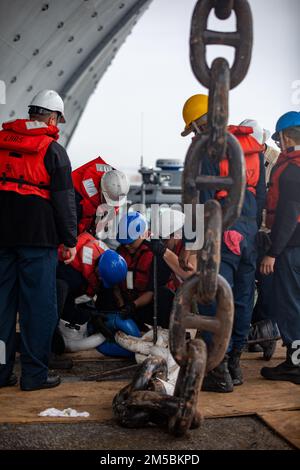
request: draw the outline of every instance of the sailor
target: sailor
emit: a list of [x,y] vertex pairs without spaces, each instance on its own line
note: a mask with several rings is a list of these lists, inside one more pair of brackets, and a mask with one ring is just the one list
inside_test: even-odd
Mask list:
[[257,120],[251,119],[245,119],[238,125],[246,127],[250,127],[254,130],[251,135],[261,144],[263,148],[262,151],[264,155],[265,174],[266,180],[266,184],[268,185],[270,178],[270,174],[278,159],[279,155],[279,151],[272,146],[266,143],[271,135],[270,131],[261,127]]
[[[260,265],[263,257],[270,247],[269,229],[265,225],[265,211],[264,209],[262,224],[257,236],[257,246],[258,254],[256,276],[257,299],[255,305],[252,316],[251,327],[249,334],[249,339],[253,340],[273,338],[273,340],[250,344],[248,348],[249,352],[258,352],[263,351],[263,360],[270,360],[274,353],[276,348],[276,338],[279,334],[273,310],[271,307],[272,291],[272,275],[265,276],[260,273]],[[268,187],[271,172],[278,159],[279,153],[274,147],[266,144],[271,134],[268,130],[262,128],[256,120],[250,119],[246,119],[240,123],[240,126],[247,126],[253,129],[252,135],[263,147],[264,161],[266,177],[266,186]]]
[[67,263],[72,263],[76,253],[76,228],[77,224],[75,198],[71,174],[71,165],[67,154],[63,147],[56,142],[58,138],[58,123],[65,123],[63,99],[53,90],[43,90],[36,95],[29,106],[29,119],[19,119],[3,124],[0,133],[0,295],[0,339],[5,345],[6,351],[5,364],[0,366],[0,386],[15,385],[18,379],[12,374],[15,357],[15,337],[17,311],[19,315],[21,338],[21,389],[27,391],[54,387],[60,384],[60,377],[48,377],[48,364],[53,333],[57,323],[56,278],[57,246],[63,242],[63,251],[68,257]]
[[[221,253],[221,262],[220,273],[229,283],[233,289],[235,305],[235,316],[233,330],[228,352],[228,369],[226,359],[215,369],[206,376],[203,383],[203,389],[209,391],[229,392],[233,390],[233,385],[239,385],[243,383],[243,378],[240,366],[240,357],[248,335],[252,313],[252,307],[254,300],[255,274],[257,253],[255,240],[258,228],[261,224],[262,210],[264,206],[266,188],[265,183],[264,161],[261,146],[252,135],[253,129],[248,127],[240,126],[229,126],[228,130],[237,138],[244,152],[246,168],[246,185],[245,198],[240,218],[227,230],[223,234]],[[208,99],[206,95],[194,95],[184,104],[183,113],[186,127],[182,135],[186,135],[193,131],[197,135],[207,130]],[[202,167],[202,174],[228,176],[228,160],[224,159],[218,165],[208,159],[204,159]],[[211,191],[201,191],[200,198],[201,204],[212,198],[219,200],[222,206],[226,201],[227,194],[224,190],[215,192]],[[200,313],[215,315],[215,304],[208,307],[199,306]]]
[[148,224],[144,216],[138,212],[130,212],[122,217],[119,223],[117,239],[121,246],[118,248],[118,252],[124,257],[128,267],[128,271],[126,280],[120,284],[121,301],[120,312],[123,318],[133,318],[141,328],[146,321],[152,323],[153,311],[153,292],[151,288],[151,272],[153,260],[153,254],[146,240],[149,237]]
[[291,111],[280,117],[276,125],[276,131],[272,137],[281,149],[281,153],[271,175],[270,187],[267,197],[267,214],[266,223],[271,232],[270,236],[272,244],[269,251],[262,261],[261,266],[261,273],[268,276],[273,272],[272,306],[286,351],[286,360],[282,363],[275,367],[263,367],[261,373],[264,378],[274,380],[286,380],[300,385],[300,299],[299,295],[300,289],[300,196],[299,188],[300,180],[300,112]]
[[[124,319],[130,318],[134,320],[140,329],[145,329],[145,324],[153,324],[153,254],[151,249],[147,240],[149,236],[148,224],[144,216],[138,212],[133,211],[123,215],[119,222],[117,239],[121,246],[118,248],[118,252],[126,261],[128,268],[126,280],[119,284],[119,294],[114,293],[114,297],[106,298],[100,298],[100,304],[97,303],[97,308],[107,310],[118,310]],[[169,322],[169,317],[172,305],[174,294],[171,290],[162,286],[158,286],[158,324],[164,328],[168,328]]]
[[[57,271],[57,287],[58,311],[60,319],[54,335],[52,347],[54,352],[58,355],[62,354],[66,349],[70,351],[89,349],[104,343],[106,335],[110,334],[104,324],[103,318],[96,309],[93,299],[95,295],[101,296],[103,291],[112,290],[113,286],[124,280],[127,272],[127,266],[125,260],[114,251],[109,249],[102,241],[96,239],[87,231],[78,236],[77,249],[76,255],[72,263],[65,265],[63,252],[59,248],[59,261]],[[96,336],[88,337],[88,322],[94,326]]]
[[115,285],[120,283],[126,278],[127,270],[127,266],[125,261],[119,254],[112,250],[108,249],[104,242],[98,240],[89,233],[85,232],[78,236],[78,241],[76,247],[77,252],[73,261],[67,265],[64,262],[64,253],[60,248],[59,253],[59,261],[57,269],[58,292],[59,304],[59,316],[63,319],[71,323],[80,325],[86,323],[90,317],[91,309],[76,308],[76,299],[82,296],[86,296],[88,301],[101,292],[100,284],[105,289],[111,289]]
[[75,191],[78,222],[78,233],[91,230],[96,234],[96,216],[98,216],[98,220],[105,216],[107,222],[114,215],[118,208],[126,202],[126,197],[129,190],[129,184],[125,174],[118,170],[116,170],[105,162],[101,157],[97,158],[85,164],[73,171],[72,175]]

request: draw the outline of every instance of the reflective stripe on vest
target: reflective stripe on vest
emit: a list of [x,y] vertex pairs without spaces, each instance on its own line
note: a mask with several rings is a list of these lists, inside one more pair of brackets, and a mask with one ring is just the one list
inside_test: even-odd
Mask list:
[[[267,206],[266,225],[270,230],[273,225],[275,220],[276,210],[278,203],[280,195],[279,188],[280,177],[289,164],[296,165],[300,167],[300,151],[288,152],[290,153],[281,154],[275,166],[273,167],[269,184],[269,189],[267,195]],[[300,223],[300,214],[297,219]]]
[[97,158],[83,165],[72,172],[72,177],[75,190],[79,193],[82,198],[80,204],[82,208],[82,217],[78,224],[78,234],[90,228],[94,220],[97,208],[101,203],[101,179],[106,172],[113,170],[113,168],[104,161],[101,157],[97,157]]
[[149,247],[146,244],[142,244],[139,248],[137,252],[131,255],[126,248],[122,246],[118,248],[118,252],[125,260],[127,264],[128,268],[128,272],[133,272],[133,289],[129,292],[127,288],[126,281],[123,281],[120,285],[122,293],[126,296],[131,297],[132,295],[132,300],[135,300],[138,296],[147,291],[150,279],[150,269],[152,262],[153,258],[153,254]]
[[0,191],[12,191],[24,196],[29,195],[33,195],[41,197],[45,199],[50,199],[50,176],[47,171],[44,162],[44,158],[49,146],[57,137],[58,128],[35,121],[21,120],[17,120],[3,124],[3,129],[0,133]]
[[[69,266],[73,268],[77,271],[81,273],[88,283],[87,295],[94,295],[99,281],[95,269],[98,260],[101,256],[108,248],[103,242],[96,239],[90,234],[85,232],[79,235],[76,247],[77,252],[75,258]],[[59,259],[63,262],[62,255],[62,247],[60,247],[59,252]]]
[[73,268],[81,272],[83,271],[83,267],[85,264],[85,270],[88,274],[89,271],[94,271],[94,266],[97,260],[107,248],[105,244],[86,232],[79,235],[76,247],[77,252],[75,258],[71,264]]

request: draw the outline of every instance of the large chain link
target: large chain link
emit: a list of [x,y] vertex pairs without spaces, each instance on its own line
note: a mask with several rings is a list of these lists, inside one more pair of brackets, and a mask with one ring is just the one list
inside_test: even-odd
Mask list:
[[[216,191],[225,189],[228,195],[222,207],[218,201],[212,200],[207,202],[204,209],[205,221],[205,234],[203,248],[197,252],[198,262],[198,272],[185,282],[176,294],[171,315],[169,329],[169,342],[170,350],[180,369],[173,396],[166,395],[155,387],[156,374],[161,374],[164,369],[163,363],[151,357],[145,362],[132,383],[120,391],[114,400],[114,413],[121,424],[129,427],[143,426],[148,422],[167,423],[170,431],[176,435],[184,435],[188,429],[199,426],[201,421],[198,398],[205,373],[216,367],[221,361],[226,353],[232,329],[234,309],[232,291],[226,280],[219,275],[221,242],[222,231],[230,226],[240,214],[245,190],[245,173],[243,152],[236,138],[227,132],[228,116],[228,100],[229,90],[239,84],[246,75],[250,63],[252,46],[252,16],[247,0],[198,0],[193,14],[190,41],[190,54],[192,68],[196,77],[209,91],[208,131],[194,138],[186,157],[183,178],[183,203],[193,205],[193,226],[195,227],[196,206],[199,202],[199,191],[207,189]],[[216,58],[209,69],[206,60],[206,46],[212,44],[228,45],[235,48],[235,58],[231,70],[226,59]],[[237,21],[237,31],[229,33],[212,31],[207,29],[208,18],[213,8],[218,19],[227,19],[234,10]],[[202,176],[202,163],[205,158],[209,158],[216,163],[220,162],[226,154],[229,164],[229,172],[227,177]],[[210,317],[191,313],[194,300],[202,304],[216,303],[216,317]],[[209,351],[201,337],[203,331],[210,332],[212,339]],[[197,329],[197,338],[187,341],[186,329]]]

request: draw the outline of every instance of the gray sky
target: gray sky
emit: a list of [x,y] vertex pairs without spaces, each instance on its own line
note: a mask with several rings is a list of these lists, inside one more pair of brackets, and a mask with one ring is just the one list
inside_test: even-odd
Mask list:
[[[141,117],[143,113],[143,152],[145,165],[153,165],[157,158],[184,158],[191,137],[181,138],[180,133],[184,125],[182,117],[182,105],[191,94],[207,92],[195,79],[189,63],[189,41],[190,21],[196,0],[153,0],[152,4],[135,27],[91,97],[69,146],[68,151],[74,168],[99,155],[116,167],[131,173],[139,166],[141,151]],[[254,21],[254,47],[251,65],[246,79],[230,93],[230,123],[237,124],[245,118],[257,119],[265,127],[273,131],[278,116],[289,110],[300,110],[299,28],[300,0],[250,0]],[[232,61],[232,48],[211,46],[213,54],[209,53],[209,61],[220,54]],[[225,22],[221,22],[213,16],[209,25],[210,29],[224,29]],[[233,17],[226,25],[226,30],[236,29]],[[293,84],[299,88],[293,90]]]

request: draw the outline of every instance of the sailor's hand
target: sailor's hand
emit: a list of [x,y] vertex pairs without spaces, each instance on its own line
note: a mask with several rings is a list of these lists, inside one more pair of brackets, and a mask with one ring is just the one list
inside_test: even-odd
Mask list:
[[63,246],[63,248],[62,255],[64,259],[64,263],[67,265],[71,263],[74,259],[76,255],[76,247],[69,247]]
[[181,268],[185,271],[193,271],[194,269],[194,267],[189,263],[189,259],[191,255],[191,251],[183,249],[180,253],[178,257],[179,264]]
[[265,256],[262,261],[260,266],[260,270],[261,274],[268,275],[274,272],[274,270],[275,258],[270,256]]

